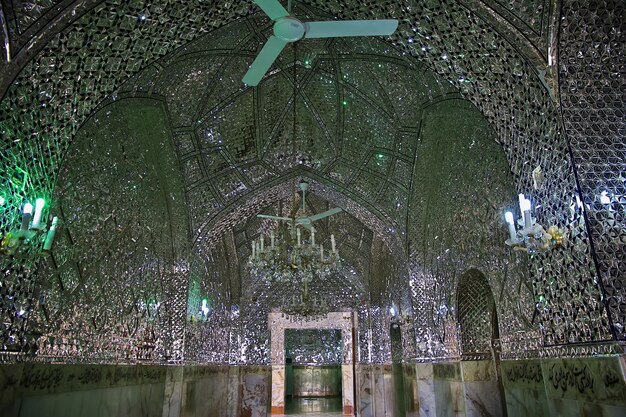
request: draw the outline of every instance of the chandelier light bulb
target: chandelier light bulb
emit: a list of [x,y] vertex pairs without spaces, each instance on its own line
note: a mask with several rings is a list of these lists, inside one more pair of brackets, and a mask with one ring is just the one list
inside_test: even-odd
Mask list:
[[27,202],[27,203],[24,204],[23,209],[23,214],[32,214],[33,207],[32,204],[31,204]]

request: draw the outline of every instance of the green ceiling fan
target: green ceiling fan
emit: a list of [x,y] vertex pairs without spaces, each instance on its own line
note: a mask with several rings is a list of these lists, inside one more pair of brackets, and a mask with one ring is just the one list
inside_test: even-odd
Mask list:
[[341,212],[342,208],[334,208],[318,214],[306,216],[306,203],[305,196],[308,189],[308,182],[301,180],[299,186],[302,192],[302,210],[303,216],[298,216],[294,218],[260,214],[256,217],[289,222],[296,226],[302,226],[309,230],[311,230],[313,222]]
[[244,83],[250,86],[257,86],[285,46],[289,43],[295,42],[305,38],[320,38],[366,36],[382,36],[394,33],[398,25],[398,20],[393,19],[379,20],[324,21],[310,22],[303,22],[294,17],[276,0],[253,0],[274,22],[273,33],[261,50],[243,79]]

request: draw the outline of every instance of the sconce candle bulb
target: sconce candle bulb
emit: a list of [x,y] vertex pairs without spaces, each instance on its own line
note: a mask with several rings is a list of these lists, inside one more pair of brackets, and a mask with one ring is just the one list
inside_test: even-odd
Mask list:
[[524,194],[520,194],[518,195],[518,199],[520,210],[520,211],[522,214],[524,210],[525,200],[525,196]]
[[30,222],[32,218],[32,213],[33,207],[30,203],[26,203],[23,207],[22,221],[20,230],[23,231],[27,231],[29,227]]
[[516,236],[516,232],[513,214],[509,211],[508,210],[505,214],[505,219],[508,225],[509,235],[510,240],[513,241],[517,239]]
[[55,216],[53,219],[45,239],[43,250],[45,251],[49,251],[51,249],[53,241],[55,236],[57,224],[58,222],[58,217]]
[[520,210],[523,216],[523,225],[526,230],[532,228],[531,204],[530,200],[525,198],[524,194],[519,194],[519,198]]
[[202,300],[201,311],[204,316],[207,316],[209,312],[208,301],[207,299],[204,299]]
[[45,200],[42,198],[38,198],[36,201],[35,207],[35,211],[32,222],[32,228],[36,229],[40,227],[41,220],[44,206],[45,206]]

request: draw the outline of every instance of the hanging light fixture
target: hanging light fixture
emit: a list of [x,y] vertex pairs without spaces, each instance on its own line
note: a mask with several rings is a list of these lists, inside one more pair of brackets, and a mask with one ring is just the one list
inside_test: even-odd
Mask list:
[[[321,296],[310,294],[309,285],[314,282],[322,282],[332,274],[338,271],[341,263],[334,234],[330,234],[331,248],[324,248],[322,243],[316,242],[317,232],[313,224],[316,221],[340,212],[341,208],[334,208],[318,214],[308,215],[306,205],[306,194],[309,184],[303,180],[299,183],[302,204],[299,210],[295,208],[296,194],[294,179],[294,214],[293,218],[268,215],[258,215],[258,217],[289,223],[279,228],[282,232],[278,237],[272,230],[269,236],[261,235],[259,239],[251,242],[251,254],[248,265],[251,276],[256,276],[268,283],[290,284],[299,290],[299,294],[282,298],[281,309],[288,314],[309,317],[325,314],[328,310],[328,303]],[[294,110],[292,145],[294,164],[296,163],[296,101],[297,95],[296,52],[294,43],[294,90],[293,101]]]
[[291,282],[310,283],[317,277],[322,279],[327,277],[337,269],[340,260],[334,235],[331,234],[331,250],[326,250],[323,245],[316,242],[316,229],[312,226],[308,229],[297,224],[295,220],[283,235],[283,239],[278,239],[272,230],[267,246],[265,234],[251,243],[252,254],[249,259],[249,265],[252,273],[261,277],[269,283],[287,283]]

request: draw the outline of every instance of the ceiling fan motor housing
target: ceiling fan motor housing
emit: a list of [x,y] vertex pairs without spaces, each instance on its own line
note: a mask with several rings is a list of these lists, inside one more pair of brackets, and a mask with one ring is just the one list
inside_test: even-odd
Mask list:
[[305,27],[304,23],[293,17],[288,16],[278,19],[275,23],[273,29],[274,35],[278,38],[284,41],[289,42],[294,42],[302,39],[305,33]]

